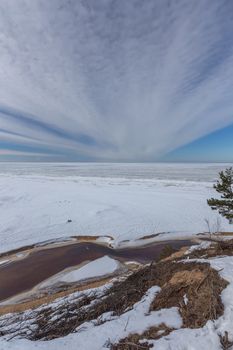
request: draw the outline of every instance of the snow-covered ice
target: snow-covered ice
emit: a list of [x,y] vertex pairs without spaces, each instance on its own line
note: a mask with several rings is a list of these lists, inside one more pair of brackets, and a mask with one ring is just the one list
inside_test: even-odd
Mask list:
[[113,273],[118,267],[118,262],[115,260],[106,256],[103,257],[95,260],[91,262],[76,270],[74,270],[65,274],[61,277],[61,281],[64,282],[73,282],[100,276]]
[[[204,164],[59,164],[50,164],[0,163],[0,205],[1,209],[0,232],[1,245],[0,251],[5,251],[29,244],[72,235],[109,235],[114,237],[116,244],[123,240],[134,239],[146,235],[161,232],[171,232],[169,238],[206,231],[207,227],[204,220],[208,219],[213,228],[216,223],[217,213],[212,211],[207,205],[206,199],[217,194],[212,188],[213,182],[217,177],[218,172],[228,165]],[[231,226],[225,220],[221,218],[221,230],[233,230]],[[68,218],[73,221],[68,223]]]
[[63,282],[70,283],[78,281],[86,280],[94,277],[98,277],[111,274],[115,272],[119,266],[119,262],[107,256],[103,256],[105,257],[100,258],[88,263],[83,266],[76,269],[73,269],[69,272],[63,271],[43,282],[40,286],[41,287],[59,282]]

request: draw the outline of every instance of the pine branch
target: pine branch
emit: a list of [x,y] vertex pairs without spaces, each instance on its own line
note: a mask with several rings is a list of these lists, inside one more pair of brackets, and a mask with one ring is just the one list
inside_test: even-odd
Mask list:
[[213,187],[217,192],[221,194],[221,199],[212,198],[207,200],[208,205],[214,210],[218,210],[219,213],[223,216],[229,220],[233,219],[233,171],[232,167],[218,173],[220,174],[219,175],[219,179],[216,184],[213,185]]

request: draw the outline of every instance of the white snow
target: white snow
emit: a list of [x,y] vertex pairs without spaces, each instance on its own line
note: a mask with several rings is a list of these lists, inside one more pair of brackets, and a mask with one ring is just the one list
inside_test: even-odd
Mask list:
[[[209,350],[222,350],[219,339],[219,334],[223,335],[226,330],[229,335],[229,340],[233,340],[233,332],[232,328],[233,320],[233,273],[233,257],[227,257],[229,256],[204,260],[206,259],[196,259],[196,261],[204,262],[208,261],[220,274],[224,278],[229,281],[229,285],[224,289],[221,296],[224,306],[224,314],[215,321],[208,321],[204,327],[197,329],[187,329],[182,328],[182,320],[178,312],[177,308],[163,309],[157,311],[149,312],[149,308],[153,299],[160,290],[160,288],[155,286],[149,289],[142,299],[134,305],[132,309],[119,316],[114,316],[110,313],[103,314],[99,319],[84,323],[77,329],[77,333],[71,334],[65,337],[45,342],[41,341],[35,342],[19,339],[14,339],[10,341],[3,337],[0,337],[0,350],[32,350],[36,349],[45,350],[67,349],[72,350],[80,349],[85,350],[99,350],[108,349],[108,342],[117,342],[131,333],[142,333],[151,326],[157,326],[164,322],[168,327],[172,327],[176,329],[168,335],[156,341],[150,341],[156,350],[198,350],[202,349]],[[57,303],[64,303],[61,298]],[[102,320],[108,321],[104,323],[98,322]],[[187,300],[184,295],[184,301],[187,302]]]
[[[107,165],[69,164],[9,164],[0,164],[0,196],[1,218],[0,222],[1,242],[0,251],[5,251],[29,244],[74,235],[94,235],[113,236],[116,244],[127,239],[132,240],[145,235],[161,232],[171,232],[166,235],[160,235],[157,239],[181,237],[191,233],[203,232],[207,230],[205,219],[209,219],[210,225],[214,226],[218,215],[207,206],[206,199],[216,195],[212,187],[213,181],[217,176],[217,172],[226,166],[209,165],[155,164],[111,164]],[[221,230],[233,230],[231,226],[222,218],[221,223]],[[71,219],[72,223],[67,223],[67,219]]]
[[[0,224],[1,252],[29,244],[57,238],[63,239],[72,235],[105,235],[113,236],[116,244],[128,239],[132,241],[144,235],[166,232],[166,234],[158,236],[158,239],[165,238],[184,237],[189,234],[207,231],[205,219],[208,219],[211,226],[215,226],[218,215],[207,206],[206,199],[217,195],[212,188],[212,182],[217,176],[217,172],[226,166],[208,165],[125,165],[65,165],[3,164],[0,169],[0,195],[1,217]],[[218,334],[228,331],[230,340],[233,340],[233,257],[223,257],[210,260],[211,265],[230,283],[221,295],[225,307],[223,316],[214,321],[208,321],[204,327],[199,329],[183,329],[181,318],[176,308],[164,309],[154,312],[149,312],[150,303],[159,291],[159,287],[150,288],[144,297],[129,310],[120,316],[113,316],[110,312],[100,316],[108,322],[97,325],[97,320],[82,324],[76,333],[55,340],[33,342],[26,340],[13,339],[9,342],[5,337],[0,337],[0,350],[48,350],[67,349],[98,350],[107,349],[108,341],[115,342],[133,332],[141,333],[149,327],[164,323],[176,329],[167,336],[152,342],[156,350],[221,350]],[[107,257],[86,265],[77,271],[69,272],[62,277],[69,281],[91,277],[99,271],[108,273],[117,268],[114,260]],[[233,227],[222,218],[221,229],[232,231]],[[69,218],[72,223],[66,223]]]
[[3,265],[9,262],[11,260],[0,260],[0,265]]
[[191,253],[196,250],[200,250],[209,248],[211,244],[210,240],[208,243],[208,241],[204,241],[198,244],[199,245],[194,245],[189,248],[186,252],[185,254],[187,255]]
[[109,313],[103,314],[100,319],[108,322],[106,322],[97,326],[93,321],[84,323],[77,329],[77,333],[69,335],[63,338],[56,339],[48,342],[33,342],[19,339],[8,342],[2,338],[0,338],[0,350],[1,348],[1,343],[4,347],[4,350],[27,350],[42,349],[51,350],[64,349],[75,350],[79,349],[86,350],[90,349],[95,350],[108,349],[107,341],[116,342],[130,333],[141,333],[149,327],[159,325],[164,322],[168,327],[179,328],[182,326],[182,321],[177,308],[163,309],[149,313],[148,313],[150,305],[155,296],[160,291],[159,287],[154,286],[148,290],[142,300],[135,304],[132,310],[126,312],[120,316],[113,316]]
[[188,299],[186,293],[183,298],[185,306],[186,305],[188,304]]
[[120,264],[115,260],[107,256],[103,256],[105,257],[100,258],[88,263],[81,267],[79,267],[68,272],[65,270],[59,273],[40,284],[40,288],[49,285],[54,284],[58,282],[63,282],[70,283],[88,279],[95,277],[98,277],[111,274],[117,270]]
[[104,275],[113,273],[118,267],[118,262],[115,260],[106,256],[103,257],[95,260],[76,270],[67,273],[62,276],[61,279],[62,282],[73,282],[94,277],[102,276]]

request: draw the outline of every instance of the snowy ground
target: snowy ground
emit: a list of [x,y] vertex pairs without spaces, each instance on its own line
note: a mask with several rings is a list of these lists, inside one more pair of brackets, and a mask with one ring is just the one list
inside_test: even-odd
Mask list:
[[[224,314],[215,321],[208,321],[204,327],[197,329],[182,328],[182,319],[176,307],[149,312],[150,304],[161,288],[155,286],[149,289],[140,301],[135,304],[133,308],[119,316],[113,316],[112,313],[106,313],[101,316],[101,321],[108,321],[103,323],[98,320],[94,320],[83,324],[76,329],[77,333],[71,334],[65,337],[49,341],[42,341],[32,342],[28,340],[14,338],[10,340],[6,337],[0,337],[0,350],[35,350],[33,349],[48,350],[66,349],[73,350],[101,350],[109,348],[109,342],[116,342],[132,333],[142,333],[151,326],[161,325],[163,323],[170,327],[175,329],[169,335],[154,341],[150,341],[156,350],[198,350],[202,349],[209,350],[222,350],[220,342],[219,335],[228,332],[230,342],[233,338],[232,324],[233,322],[233,303],[232,299],[233,289],[233,277],[232,273],[233,263],[233,256],[219,257],[208,260],[212,267],[218,271],[222,277],[226,279],[229,283],[227,287],[223,290],[221,297],[224,305]],[[14,330],[21,329],[28,326],[27,321],[30,311],[25,312],[25,322],[20,321],[15,316]],[[2,330],[6,329],[8,321],[12,322],[14,316],[7,315],[0,318],[0,324],[6,324],[2,328]],[[102,287],[86,292],[89,293],[96,293],[100,299],[103,291]],[[70,299],[78,300],[82,293],[78,292],[68,297]],[[65,301],[61,299],[49,305],[55,310],[58,304]],[[32,318],[35,311],[31,311]],[[202,262],[207,260],[195,260]]]
[[[171,237],[206,231],[207,227],[204,220],[208,219],[214,229],[217,215],[206,205],[206,199],[216,195],[212,187],[213,182],[217,177],[218,170],[224,169],[226,165],[206,164],[108,164],[12,164],[0,163],[0,252],[5,251],[22,246],[46,240],[73,235],[112,235],[117,242],[128,239],[132,240],[142,236],[159,232],[171,232]],[[221,230],[232,230],[225,220],[221,218]],[[67,224],[68,219],[73,221]]]
[[[214,231],[217,215],[206,205],[206,199],[217,194],[211,189],[218,172],[227,165],[184,165],[180,164],[150,165],[146,164],[128,165],[114,165],[34,164],[0,164],[0,252],[41,241],[73,235],[112,235],[117,242],[128,239],[133,240],[142,236],[162,232],[172,232],[164,237],[180,237],[192,233],[207,231],[205,219],[209,220]],[[201,329],[182,329],[182,320],[176,308],[165,309],[148,314],[150,303],[159,290],[156,286],[148,290],[140,302],[134,305],[133,309],[114,317],[108,313],[103,316],[108,322],[96,326],[92,321],[80,326],[80,332],[47,342],[31,342],[27,340],[14,339],[10,341],[0,336],[0,350],[50,350],[65,349],[96,350],[107,349],[108,341],[116,342],[131,332],[143,332],[148,326],[164,323],[177,329],[169,335],[154,342],[155,349],[164,350],[174,349],[179,350],[221,350],[218,334],[228,331],[232,340],[233,306],[232,298],[233,292],[233,257],[222,257],[210,260],[212,267],[220,271],[221,276],[230,282],[221,295],[225,307],[224,315],[215,321],[210,321]],[[86,264],[85,271],[77,270],[80,279],[80,273],[93,275],[96,266]],[[221,218],[221,229],[233,231],[233,227]],[[117,268],[116,263],[107,261],[108,270]],[[101,271],[103,271],[102,261],[98,262]],[[77,275],[69,277],[77,280]],[[8,314],[10,320],[14,317]],[[66,222],[71,219],[71,223]]]

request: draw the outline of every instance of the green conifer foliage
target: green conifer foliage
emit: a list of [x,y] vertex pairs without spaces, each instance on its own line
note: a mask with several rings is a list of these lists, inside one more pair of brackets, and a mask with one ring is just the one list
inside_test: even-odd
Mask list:
[[233,171],[232,167],[228,168],[224,171],[219,172],[219,179],[215,185],[213,186],[216,191],[221,194],[221,199],[217,199],[213,198],[207,200],[208,205],[214,210],[218,210],[219,213],[224,217],[228,219],[230,223],[233,223]]

